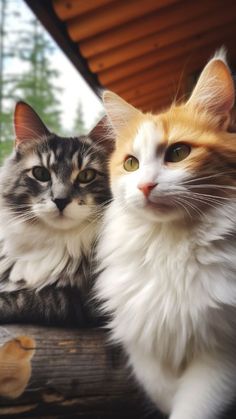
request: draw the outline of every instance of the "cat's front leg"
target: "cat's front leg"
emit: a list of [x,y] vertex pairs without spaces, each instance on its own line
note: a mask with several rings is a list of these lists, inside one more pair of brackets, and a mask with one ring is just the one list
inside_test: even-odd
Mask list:
[[220,419],[222,413],[225,409],[233,400],[236,395],[236,368],[234,364],[228,360],[215,355],[202,357],[191,364],[182,377],[174,399],[172,411],[169,419]]

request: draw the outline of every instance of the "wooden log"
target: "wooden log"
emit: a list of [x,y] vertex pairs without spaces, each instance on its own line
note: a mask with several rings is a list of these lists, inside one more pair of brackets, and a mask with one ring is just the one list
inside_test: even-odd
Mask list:
[[155,83],[155,80],[159,80],[164,79],[165,81],[171,77],[173,78],[173,74],[176,75],[176,72],[180,72],[183,67],[182,61],[174,63],[171,59],[170,62],[167,62],[162,65],[149,68],[145,72],[141,72],[117,82],[106,85],[108,89],[115,92],[120,95],[121,95],[125,92],[132,90],[153,80],[153,83]]
[[98,72],[103,69],[110,68],[120,63],[123,63],[133,58],[141,56],[151,51],[157,51],[161,48],[166,47],[179,41],[186,40],[189,42],[189,38],[202,34],[210,29],[214,29],[223,24],[235,23],[236,9],[236,2],[229,0],[227,7],[214,8],[211,14],[207,14],[204,16],[199,17],[191,21],[186,22],[182,25],[173,27],[168,29],[145,37],[141,39],[107,52],[98,55],[89,59],[88,65],[92,72]]
[[177,87],[175,88],[169,86],[163,91],[155,91],[141,98],[137,98],[136,100],[131,100],[130,103],[134,106],[145,111],[147,111],[152,110],[154,105],[165,104],[169,103],[169,104],[175,99],[177,92]]
[[136,104],[132,102],[132,105],[141,110],[144,112],[153,112],[160,108],[161,107],[169,107],[173,101],[179,100],[177,99],[181,96],[181,92],[178,94],[170,94],[169,91],[166,95],[162,95],[154,97],[147,102],[146,103],[142,103],[140,102],[137,106]]
[[134,75],[123,80],[110,84],[106,87],[111,90],[120,94],[142,85],[148,81],[155,80],[159,81],[164,80],[173,79],[173,77],[176,79],[180,79],[182,74],[188,74],[196,69],[201,68],[202,64],[205,62],[209,55],[209,49],[199,57],[198,54],[196,54],[188,59],[184,56],[179,57],[179,60],[170,60],[163,63],[157,66],[149,68],[145,72],[141,72]]
[[[179,25],[187,21],[203,15],[211,10],[213,5],[212,0],[207,0],[204,2],[190,2],[188,0],[174,5],[170,8],[167,8],[151,14],[129,23],[110,30],[95,37],[90,38],[80,42],[80,51],[84,57],[88,58],[123,45],[151,34],[159,32],[172,26]],[[214,7],[222,5],[222,0],[215,0]]]
[[0,399],[0,417],[8,418],[41,417],[61,417],[72,418],[76,413],[77,417],[94,418],[140,418],[145,417],[145,403],[131,378],[130,371],[126,368],[124,355],[116,348],[112,348],[108,343],[104,332],[96,329],[70,329],[48,328],[28,326],[8,326],[0,327],[0,344],[4,343],[10,339],[22,334],[30,336],[36,341],[36,347],[35,354],[32,359],[32,373],[30,381],[23,395],[14,400]]
[[171,96],[171,92],[175,96],[178,86],[182,82],[177,76],[177,78],[173,75],[168,78],[164,78],[155,82],[151,81],[147,81],[146,83],[131,90],[122,93],[122,97],[127,101],[132,103],[136,103],[148,95],[155,92],[163,97],[163,96],[167,95]]
[[172,4],[180,0],[158,0],[160,1],[152,0],[130,0],[128,1],[119,1],[113,4],[108,5],[105,9],[101,9],[94,13],[70,20],[67,26],[69,35],[73,41],[77,41],[97,35],[119,25],[123,24],[139,17]]
[[[167,48],[160,48],[157,54],[155,51],[144,55],[140,58],[131,59],[124,64],[123,63],[112,67],[112,71],[109,69],[98,72],[98,78],[101,84],[106,86],[109,84],[135,74],[153,66],[164,62],[170,59],[177,60],[182,56],[186,57],[198,48],[198,53],[201,53],[201,48],[208,47],[214,49],[223,43],[226,47],[229,39],[233,38],[236,34],[236,26],[233,22],[226,27],[220,25],[215,30],[206,32],[197,36],[194,36],[188,40],[185,40],[171,45]],[[232,48],[232,54],[235,55],[234,50]]]
[[101,7],[106,5],[115,1],[116,0],[86,0],[88,1],[80,0],[53,0],[52,4],[55,11],[55,12],[60,19],[64,21],[73,18],[73,17],[82,15],[89,12],[94,12],[94,10],[101,8]]

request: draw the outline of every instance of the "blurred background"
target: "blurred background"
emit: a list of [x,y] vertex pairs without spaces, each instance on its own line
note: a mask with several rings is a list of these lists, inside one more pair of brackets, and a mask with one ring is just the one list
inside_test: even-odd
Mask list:
[[0,0],[0,165],[6,155],[12,150],[14,135],[12,121],[15,102],[20,99],[25,101],[33,106],[50,129],[62,135],[72,135],[89,131],[103,113],[101,103],[98,97],[87,84],[34,15],[23,0]]

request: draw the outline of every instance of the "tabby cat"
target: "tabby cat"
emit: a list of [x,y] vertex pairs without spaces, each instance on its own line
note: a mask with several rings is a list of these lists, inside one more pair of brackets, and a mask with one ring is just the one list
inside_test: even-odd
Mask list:
[[112,146],[104,136],[101,122],[88,136],[72,138],[63,138],[51,133],[46,127],[32,108],[25,103],[19,102],[16,106],[14,120],[16,139],[16,146],[11,156],[7,159],[0,172],[0,322],[19,321],[46,321],[53,322],[62,320],[82,322],[86,319],[87,309],[84,299],[90,286],[91,274],[91,258],[103,210],[110,198],[110,192],[108,184],[107,161]]
[[224,56],[221,52],[211,59],[203,71],[189,100],[182,104],[174,104],[166,111],[157,115],[142,113],[111,92],[104,92],[104,102],[111,125],[117,136],[116,148],[111,158],[110,167],[111,186],[114,198],[106,213],[98,251],[101,271],[96,284],[96,295],[103,303],[103,310],[111,315],[110,326],[113,340],[123,344],[136,377],[158,408],[172,419],[216,419],[236,395],[236,259],[235,255],[236,233],[236,134],[228,132],[230,113],[234,103],[234,83]]

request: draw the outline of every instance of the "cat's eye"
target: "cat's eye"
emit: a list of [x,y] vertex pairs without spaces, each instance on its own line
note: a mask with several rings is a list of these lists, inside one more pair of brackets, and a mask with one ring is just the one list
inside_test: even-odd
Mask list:
[[33,166],[32,172],[33,176],[39,181],[42,182],[46,182],[50,181],[51,177],[50,172],[45,167],[39,166],[35,166],[34,168]]
[[165,156],[165,161],[168,162],[173,162],[171,163],[179,162],[183,160],[189,155],[191,151],[191,147],[187,144],[182,143],[178,143],[170,146],[167,150]]
[[125,170],[131,172],[131,171],[135,171],[139,169],[139,162],[137,158],[133,156],[129,155],[129,157],[128,155],[124,161],[124,162],[123,166]]
[[80,172],[77,177],[77,181],[81,183],[89,183],[94,180],[97,174],[96,170],[87,168],[89,169],[85,169]]

